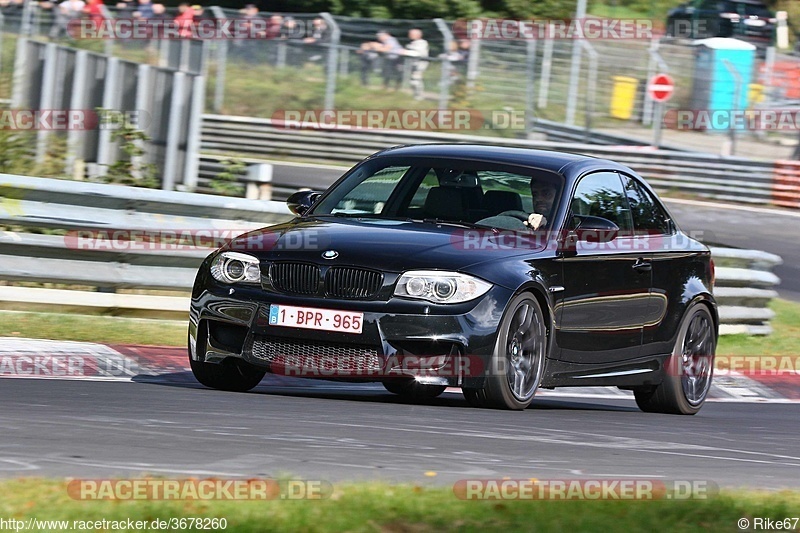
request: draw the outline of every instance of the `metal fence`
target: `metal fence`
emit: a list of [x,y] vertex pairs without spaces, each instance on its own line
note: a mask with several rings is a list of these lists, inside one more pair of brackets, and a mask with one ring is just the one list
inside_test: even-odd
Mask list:
[[[198,134],[206,81],[201,74],[137,63],[97,53],[20,37],[16,44],[15,72],[11,105],[14,109],[84,111],[84,124],[97,118],[95,127],[74,125],[58,130],[54,128],[38,128],[35,150],[37,163],[44,161],[52,138],[66,135],[67,145],[64,174],[94,177],[105,176],[114,163],[124,157],[124,139],[115,138],[114,131],[129,125],[148,136],[147,149],[135,162],[135,170],[143,174],[152,164],[154,177],[158,177],[166,190],[171,190],[178,185],[194,188],[197,172]],[[116,120],[108,120],[99,109],[113,110]]]
[[[395,145],[437,142],[477,142],[488,144],[567,151],[611,159],[630,166],[662,192],[680,192],[721,200],[761,204],[774,204],[800,209],[800,166],[785,162],[759,161],[743,158],[637,147],[507,139],[427,132],[333,128],[317,129],[293,129],[269,119],[205,115],[203,119],[201,165],[206,164],[209,156],[241,157],[256,160],[292,159],[350,165],[375,152]],[[308,186],[308,183],[297,182],[296,187]]]
[[[208,73],[208,108],[214,112],[268,118],[286,108],[325,109],[360,106],[429,107],[467,106],[476,109],[513,109],[527,112],[530,128],[535,130],[538,118],[592,130],[633,130],[646,135],[654,121],[654,104],[644,87],[655,72],[668,72],[676,82],[676,92],[664,110],[693,108],[692,85],[708,73],[696,71],[695,48],[690,42],[671,39],[633,40],[605,39],[465,40],[453,32],[453,23],[440,20],[381,20],[333,16],[325,13],[279,13],[206,7],[196,18],[213,20],[256,19],[266,24],[268,36],[258,39],[220,39],[209,41],[202,51],[137,40],[74,43],[82,47],[103,47],[103,51],[126,59],[187,69],[189,58],[209,58],[201,70]],[[742,91],[747,92],[749,107],[800,107],[800,58],[779,55],[771,48],[751,72],[742,72]],[[396,68],[383,68],[396,60],[362,50],[363,43],[375,40],[378,29],[386,30],[406,45],[409,28],[420,28],[431,49],[421,76],[422,102],[413,100],[411,81],[415,58],[400,57]],[[50,11],[28,1],[23,10],[6,8],[7,29],[29,35],[64,37],[52,31],[59,24]],[[388,99],[382,88],[386,74],[397,70],[401,92]],[[773,137],[795,141],[796,132],[744,132],[758,141]],[[110,8],[106,17],[130,17],[132,12]],[[168,10],[164,17],[174,17],[174,10]]]

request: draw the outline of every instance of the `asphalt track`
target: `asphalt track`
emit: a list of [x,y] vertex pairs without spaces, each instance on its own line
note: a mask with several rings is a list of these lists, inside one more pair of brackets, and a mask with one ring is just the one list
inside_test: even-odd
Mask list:
[[521,413],[468,408],[460,394],[448,393],[423,405],[406,404],[378,386],[312,382],[305,386],[273,387],[262,385],[249,394],[210,391],[190,382],[157,383],[12,378],[0,380],[0,476],[135,477],[146,473],[167,476],[290,476],[331,481],[364,480],[449,484],[462,479],[534,478],[543,479],[632,478],[710,481],[724,487],[800,487],[800,428],[797,403],[709,403],[694,417],[641,414],[631,400],[585,399],[546,396]]
[[782,281],[777,290],[780,296],[795,301],[800,301],[800,212],[795,211],[744,206],[739,206],[687,200],[670,199],[665,201],[671,213],[682,230],[688,233],[700,232],[705,242],[741,248],[762,250],[782,256],[783,264],[776,266],[773,271]]
[[[710,481],[725,487],[800,488],[800,403],[709,401],[697,416],[686,417],[640,413],[631,399],[616,397],[590,398],[543,394],[523,413],[470,409],[460,394],[450,392],[423,405],[405,403],[379,386],[314,382],[275,385],[267,379],[250,394],[225,393],[202,388],[185,373],[175,371],[172,379],[139,378],[62,380],[13,378],[0,380],[0,476],[102,477],[153,474],[168,476],[291,476],[332,481],[377,480],[443,484],[474,478],[633,478]],[[705,231],[719,244],[761,249],[783,255],[785,263],[775,271],[782,279],[781,296],[800,300],[799,216],[770,210],[747,210],[682,201],[669,201],[674,216],[685,231]],[[291,168],[293,182],[324,188],[339,170]],[[287,182],[278,177],[285,167],[277,167],[276,182]]]

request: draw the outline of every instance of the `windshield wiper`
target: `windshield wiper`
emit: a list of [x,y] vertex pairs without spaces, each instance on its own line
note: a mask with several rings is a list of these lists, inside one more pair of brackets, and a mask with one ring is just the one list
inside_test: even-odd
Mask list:
[[393,216],[389,216],[376,213],[352,213],[338,212],[331,214],[325,214],[315,215],[313,216],[323,217],[332,216],[342,218],[360,218],[371,219],[388,220],[411,221],[413,220],[409,217]]
[[489,229],[495,232],[499,231],[498,229],[492,226],[475,223],[461,220],[448,220],[436,218],[424,218],[418,221],[426,223],[445,225],[462,226],[460,227],[474,228]]

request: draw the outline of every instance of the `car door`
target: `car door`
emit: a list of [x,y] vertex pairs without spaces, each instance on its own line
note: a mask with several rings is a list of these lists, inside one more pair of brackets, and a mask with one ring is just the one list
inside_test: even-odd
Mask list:
[[671,349],[671,329],[663,327],[665,319],[670,315],[669,308],[677,305],[684,291],[683,283],[687,276],[681,273],[691,261],[691,255],[685,247],[685,240],[679,235],[666,210],[657,198],[637,178],[627,175],[621,175],[633,222],[634,231],[636,236],[636,248],[640,251],[638,256],[651,265],[651,288],[649,302],[643,321],[643,339],[642,356],[668,353]]
[[[649,265],[643,261],[642,254],[635,247],[630,209],[620,175],[612,171],[602,171],[589,174],[580,179],[571,200],[571,215],[587,215],[603,217],[615,223],[620,229],[619,236],[607,243],[578,242],[573,249],[561,251],[564,289],[557,294],[558,319],[556,333],[556,340],[561,360],[577,363],[609,363],[635,358],[640,355],[644,317],[647,311],[651,280]],[[569,215],[567,223],[572,224],[575,217]]]

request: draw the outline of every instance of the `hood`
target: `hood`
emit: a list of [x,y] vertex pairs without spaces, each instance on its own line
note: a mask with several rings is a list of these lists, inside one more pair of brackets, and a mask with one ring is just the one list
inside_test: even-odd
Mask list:
[[[452,225],[393,220],[320,217],[298,218],[286,223],[257,230],[238,237],[226,245],[226,249],[244,252],[269,261],[299,261],[325,265],[342,265],[359,266],[397,272],[413,269],[463,270],[480,263],[539,252],[545,248],[540,239],[508,231],[493,232],[489,229],[464,227]],[[331,259],[322,258],[324,251],[336,256]]]

